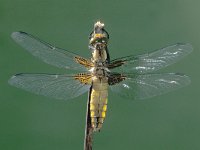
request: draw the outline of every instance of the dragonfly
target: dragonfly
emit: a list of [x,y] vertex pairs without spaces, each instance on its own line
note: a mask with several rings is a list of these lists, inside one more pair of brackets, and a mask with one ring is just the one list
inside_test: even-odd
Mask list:
[[33,55],[48,64],[71,71],[79,71],[79,73],[71,74],[46,74],[42,73],[36,74],[22,73],[12,76],[8,82],[14,86],[36,94],[42,95],[58,99],[62,99],[66,100],[73,99],[87,92],[89,92],[88,110],[90,115],[90,122],[93,131],[98,131],[102,128],[106,115],[108,100],[108,90],[110,90],[123,98],[134,100],[137,99],[145,99],[166,93],[185,86],[190,83],[190,78],[184,74],[176,73],[157,73],[156,71],[175,63],[189,54],[193,49],[191,44],[185,43],[180,43],[165,47],[152,52],[139,55],[131,55],[111,60],[108,48],[109,35],[105,28],[104,23],[97,21],[94,25],[94,27],[89,37],[89,49],[91,52],[91,58],[85,58],[73,52],[60,48],[54,46],[30,34],[23,32],[14,32],[11,36],[14,41]]

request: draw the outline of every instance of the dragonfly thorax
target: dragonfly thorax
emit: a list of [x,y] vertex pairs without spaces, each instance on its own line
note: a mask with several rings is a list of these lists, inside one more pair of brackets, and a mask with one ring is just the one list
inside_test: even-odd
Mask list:
[[103,67],[98,66],[100,67],[93,67],[89,70],[92,74],[93,76],[102,77],[106,77],[110,71],[109,70],[108,68],[101,66]]
[[92,51],[92,59],[91,59],[93,63],[97,64],[106,62],[106,61],[108,58],[107,51],[104,49],[99,49],[101,50],[96,49]]

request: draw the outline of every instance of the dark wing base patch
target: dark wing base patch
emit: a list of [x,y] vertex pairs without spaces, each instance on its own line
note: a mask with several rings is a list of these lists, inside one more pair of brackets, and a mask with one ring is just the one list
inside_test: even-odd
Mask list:
[[108,84],[110,85],[114,85],[121,82],[122,81],[126,79],[126,76],[118,73],[113,73],[109,75],[108,80]]

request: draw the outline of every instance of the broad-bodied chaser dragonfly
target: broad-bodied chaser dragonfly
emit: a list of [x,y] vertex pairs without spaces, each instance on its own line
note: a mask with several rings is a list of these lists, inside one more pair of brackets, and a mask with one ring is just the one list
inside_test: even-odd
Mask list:
[[22,73],[14,75],[9,81],[10,84],[19,88],[38,94],[64,100],[71,99],[79,96],[88,91],[89,91],[89,104],[90,118],[93,131],[99,131],[101,128],[105,118],[107,109],[108,93],[108,87],[115,93],[123,97],[130,99],[145,99],[171,91],[185,86],[190,83],[190,78],[186,75],[175,73],[152,73],[160,69],[168,66],[178,61],[191,52],[193,48],[190,44],[176,44],[145,54],[136,56],[132,55],[110,60],[110,56],[107,47],[109,38],[109,34],[104,28],[104,24],[98,21],[94,24],[94,28],[89,38],[89,48],[91,51],[91,59],[84,58],[76,54],[60,48],[51,45],[25,32],[14,32],[11,36],[14,40],[17,43],[27,50],[32,54],[45,62],[54,66],[71,70],[81,71],[83,73],[73,74],[28,74]]

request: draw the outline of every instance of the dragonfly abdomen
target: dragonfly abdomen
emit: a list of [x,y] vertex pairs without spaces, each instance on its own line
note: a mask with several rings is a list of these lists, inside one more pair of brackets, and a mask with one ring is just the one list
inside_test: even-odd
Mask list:
[[100,130],[104,121],[106,114],[107,109],[108,93],[108,83],[106,82],[101,81],[98,79],[94,80],[93,79],[92,91],[91,89],[90,109],[90,113],[92,128],[96,131]]

